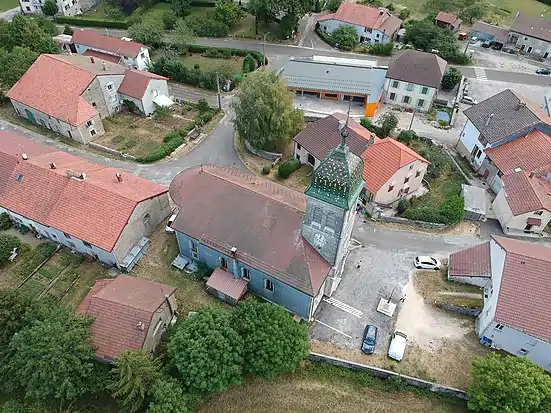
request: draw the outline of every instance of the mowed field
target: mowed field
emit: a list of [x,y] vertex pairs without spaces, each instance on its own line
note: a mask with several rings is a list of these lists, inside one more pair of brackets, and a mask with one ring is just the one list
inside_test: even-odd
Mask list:
[[17,0],[0,0],[0,12],[1,12],[15,8],[19,6],[19,4]]

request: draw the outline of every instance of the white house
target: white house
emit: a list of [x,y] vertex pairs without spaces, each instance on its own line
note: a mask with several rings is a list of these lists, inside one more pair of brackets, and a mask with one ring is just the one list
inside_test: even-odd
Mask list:
[[158,106],[171,106],[173,103],[169,96],[168,86],[166,78],[147,71],[128,70],[123,81],[118,89],[118,92],[122,100],[129,100],[135,103],[141,112],[146,115],[153,114]]
[[389,13],[388,9],[379,9],[374,7],[370,7],[355,3],[343,2],[337,11],[318,19],[319,26],[325,33],[330,34],[336,29],[342,25],[351,25],[355,27],[358,34],[358,38],[361,43],[387,43],[392,41],[395,34],[402,25],[402,20],[395,16]]
[[104,60],[122,64],[133,69],[146,70],[151,63],[151,61],[148,48],[140,43],[104,35],[90,30],[79,29],[74,31],[72,41],[78,54],[80,54],[97,57]]
[[496,349],[500,349],[516,356],[526,357],[551,373],[551,324],[549,320],[551,309],[551,248],[541,245],[503,237],[493,236],[489,243],[489,256],[471,255],[471,260],[490,259],[483,264],[491,269],[491,280],[484,287],[484,306],[476,322],[476,331],[482,343]]
[[148,237],[153,231],[171,212],[168,196],[168,188],[111,167],[94,164],[12,132],[0,130],[0,212],[7,212],[17,226],[26,226],[31,233],[123,270],[130,270],[143,254],[149,245]]
[[523,53],[546,60],[551,52],[551,21],[540,16],[532,16],[518,11],[508,36],[508,43],[515,44],[518,50]]
[[392,58],[389,64],[386,76],[383,99],[386,104],[412,109],[423,112],[427,112],[431,107],[439,87],[447,65],[447,62],[435,54],[411,50],[408,50]]
[[[82,10],[80,0],[56,0],[58,7],[59,13],[65,16],[73,16],[81,13]],[[22,12],[22,14],[41,14],[43,13],[42,9],[44,5],[46,0],[19,0],[19,4]]]

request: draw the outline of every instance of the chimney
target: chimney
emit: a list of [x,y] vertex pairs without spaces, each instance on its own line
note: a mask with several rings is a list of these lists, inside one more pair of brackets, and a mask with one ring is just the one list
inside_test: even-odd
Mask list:
[[108,70],[106,68],[106,61],[102,60],[102,67],[104,71]]
[[518,104],[516,109],[517,111],[521,109],[521,108],[526,106],[526,103],[522,101],[520,101],[519,104]]
[[22,153],[21,156],[23,160],[28,160],[28,155],[26,153]]
[[491,120],[494,116],[494,114],[492,113],[490,114],[489,114],[486,122],[486,126],[488,126]]
[[374,144],[375,140],[375,135],[371,135],[368,141],[368,147]]
[[144,331],[145,329],[145,324],[143,322],[139,321],[136,326],[137,329],[141,331]]
[[116,178],[118,182],[122,182],[123,180],[121,173],[116,173]]
[[90,56],[90,61],[91,63],[95,63],[95,60],[93,56]]
[[535,172],[533,171],[532,170],[529,174],[529,178],[533,178],[535,176]]
[[237,248],[236,247],[232,247],[230,250],[231,253],[233,272],[234,279],[238,279],[239,277],[239,269],[236,257]]
[[53,163],[50,163],[50,168],[52,169],[56,169],[56,165],[55,162],[51,162]]

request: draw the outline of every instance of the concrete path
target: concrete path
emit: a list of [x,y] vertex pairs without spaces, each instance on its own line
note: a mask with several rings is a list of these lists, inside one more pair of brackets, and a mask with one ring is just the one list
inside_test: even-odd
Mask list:
[[21,13],[21,11],[20,7],[18,7],[2,12],[0,12],[0,19],[3,19],[7,21],[11,21],[15,15],[17,15]]

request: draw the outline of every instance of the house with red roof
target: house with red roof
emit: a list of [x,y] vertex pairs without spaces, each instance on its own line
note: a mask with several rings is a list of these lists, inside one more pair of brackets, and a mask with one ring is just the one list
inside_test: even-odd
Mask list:
[[527,358],[551,373],[551,325],[548,320],[551,310],[551,248],[543,245],[493,235],[491,240],[478,247],[466,249],[450,256],[450,270],[462,276],[483,277],[486,281],[484,285],[484,306],[476,321],[476,331],[482,344],[504,351],[516,356]]
[[346,2],[342,2],[338,9],[335,13],[328,14],[320,18],[317,23],[322,30],[327,34],[331,34],[334,30],[343,25],[351,25],[356,29],[360,43],[387,43],[392,42],[394,36],[404,22],[390,13],[387,9],[371,7],[359,4]]
[[[363,171],[362,175],[365,182],[365,186],[361,197],[363,201],[381,205],[390,205],[409,195],[415,193],[420,187],[429,162],[407,146],[391,138],[380,139],[372,133],[352,119],[348,119],[348,132],[347,143],[351,152],[362,158],[363,162]],[[316,169],[328,154],[332,148],[338,145],[341,139],[339,126],[347,121],[345,114],[336,113],[308,124],[294,139],[294,148],[295,158],[309,165]]]
[[145,252],[149,245],[148,237],[153,231],[171,212],[168,195],[168,188],[111,167],[94,164],[84,159],[42,144],[21,135],[7,131],[0,131],[0,212],[6,212],[18,226],[25,226],[35,236],[47,239],[122,270],[130,270]]
[[444,11],[440,11],[435,18],[435,22],[436,26],[449,30],[453,32],[457,31],[460,28],[462,21],[456,14]]
[[173,103],[168,96],[167,78],[149,72],[133,70],[108,60],[101,60],[93,56],[43,54],[33,64],[7,94],[17,114],[34,123],[82,143],[88,143],[106,132],[101,119],[119,112],[125,100],[134,102],[143,114],[148,115],[154,112],[156,106],[168,106]]
[[118,63],[133,69],[142,70],[146,70],[151,65],[151,61],[148,48],[144,45],[126,38],[121,38],[109,36],[90,30],[79,29],[74,31],[72,38],[72,42],[78,54],[95,57],[98,59]]
[[92,329],[92,344],[98,360],[107,363],[114,363],[123,351],[138,350],[153,352],[160,341],[164,331],[175,322],[177,307],[175,296],[176,288],[171,286],[126,275],[120,275],[113,279],[98,280],[78,308],[77,313],[93,318]]

